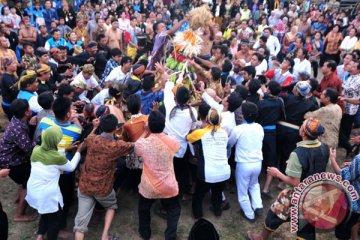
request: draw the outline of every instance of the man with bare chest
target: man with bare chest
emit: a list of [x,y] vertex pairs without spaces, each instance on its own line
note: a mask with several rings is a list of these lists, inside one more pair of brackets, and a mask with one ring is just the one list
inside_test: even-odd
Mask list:
[[20,44],[29,43],[33,45],[35,45],[37,37],[37,32],[36,28],[32,27],[31,25],[29,16],[24,16],[23,19],[25,27],[20,29],[19,34],[19,40]]
[[205,60],[210,60],[211,56],[211,51],[213,43],[214,37],[214,32],[212,28],[213,27],[207,27],[201,36],[203,42],[201,45],[201,50],[200,55],[199,57]]
[[107,31],[105,35],[108,39],[108,46],[110,49],[117,48],[121,49],[122,51],[122,32],[119,28],[119,24],[117,20],[117,19],[114,18],[111,23],[112,27],[109,29]]

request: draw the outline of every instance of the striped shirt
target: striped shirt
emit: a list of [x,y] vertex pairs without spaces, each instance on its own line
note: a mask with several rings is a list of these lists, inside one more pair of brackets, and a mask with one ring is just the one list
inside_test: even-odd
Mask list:
[[[59,144],[58,145],[58,150],[59,152],[64,154],[65,156],[65,149],[69,147],[75,142],[80,139],[80,134],[81,136],[82,129],[76,125],[69,122],[64,124],[63,123],[59,123],[55,118],[49,117],[45,117],[40,121],[39,126],[40,131],[41,133],[44,129],[45,130],[51,126],[58,126],[61,128],[63,135],[61,140]],[[73,152],[67,152],[65,157],[69,160],[71,160],[73,156]]]

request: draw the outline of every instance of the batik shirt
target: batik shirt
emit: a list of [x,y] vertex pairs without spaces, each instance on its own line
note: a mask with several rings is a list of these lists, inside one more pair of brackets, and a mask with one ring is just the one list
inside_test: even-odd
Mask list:
[[10,122],[0,141],[0,168],[3,168],[11,166],[16,166],[20,165],[29,161],[32,151],[36,144],[32,142],[29,136],[29,128],[27,123],[15,117],[13,117]]

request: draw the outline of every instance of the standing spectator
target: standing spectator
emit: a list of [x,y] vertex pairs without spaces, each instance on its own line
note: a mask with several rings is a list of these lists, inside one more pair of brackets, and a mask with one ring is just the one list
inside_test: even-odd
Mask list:
[[322,91],[320,98],[320,103],[324,106],[319,109],[315,111],[306,113],[304,117],[306,119],[313,118],[317,118],[322,124],[326,130],[324,134],[318,138],[323,143],[324,143],[333,148],[336,148],[338,144],[340,124],[342,116],[342,111],[339,105],[336,104],[338,100],[338,93],[336,89],[329,87]]
[[74,33],[75,31],[77,38],[77,40],[82,42],[85,45],[83,46],[87,46],[90,41],[90,37],[86,26],[84,20],[80,18],[81,19],[77,19],[76,26],[73,30]]
[[30,156],[35,145],[31,140],[29,136],[29,129],[28,122],[32,114],[27,101],[22,99],[16,99],[11,104],[10,108],[14,116],[13,116],[0,141],[0,169],[9,168],[10,170],[9,176],[16,184],[21,185],[18,191],[18,198],[16,199],[18,202],[15,213],[14,220],[16,222],[26,222],[33,221],[37,218],[34,216],[29,216],[25,215],[26,205],[25,198],[27,190],[27,182],[30,175]]
[[140,138],[135,144],[135,153],[143,159],[143,170],[139,187],[139,202],[138,206],[139,226],[139,230],[140,236],[144,239],[150,239],[151,235],[150,220],[150,209],[156,199],[160,200],[167,213],[167,228],[165,232],[165,239],[176,239],[177,226],[180,216],[181,208],[178,197],[179,191],[175,176],[172,159],[180,147],[179,141],[172,137],[163,133],[166,121],[164,116],[159,112],[152,112],[149,117],[148,123],[150,134],[147,138]]
[[65,24],[71,28],[72,30],[75,26],[76,16],[76,14],[73,9],[74,8],[70,8],[68,3],[67,1],[63,1],[61,10],[60,8],[59,11],[59,17],[61,17],[65,20]]
[[105,35],[108,39],[108,46],[110,49],[114,48],[118,48],[122,50],[122,32],[119,28],[119,23],[117,19],[113,18],[111,22],[111,27],[110,29],[106,31]]
[[342,51],[344,53],[349,53],[353,48],[358,40],[357,35],[357,30],[355,28],[351,28],[349,32],[349,35],[345,37],[341,43],[340,47],[339,47],[341,52]]
[[[206,124],[204,128],[198,129],[186,136],[187,140],[192,144],[199,144],[200,153],[198,165],[196,185],[195,192],[192,203],[192,210],[195,218],[201,218],[203,214],[202,202],[207,192],[211,189],[211,200],[213,209],[215,216],[221,216],[222,212],[222,193],[225,181],[230,178],[230,167],[228,163],[227,155],[228,133],[220,127],[221,119],[221,115],[216,109],[210,109],[206,119]],[[214,144],[218,147],[213,148]]]
[[11,103],[17,98],[18,91],[17,84],[18,79],[16,75],[17,67],[17,63],[10,57],[4,57],[2,60],[2,69],[3,73],[1,77],[2,102],[1,104],[4,112],[9,120],[10,122],[11,120],[13,115],[11,111],[10,110]]
[[[3,66],[2,61],[4,57],[8,57],[12,58],[14,62],[18,63],[16,55],[14,51],[10,49],[9,48],[10,45],[8,39],[6,37],[2,36],[0,36],[0,66]],[[0,74],[2,71],[1,69],[1,71]]]
[[[121,140],[117,140],[114,136],[118,128],[118,120],[113,114],[109,114],[100,118],[100,125],[98,119],[94,121],[94,131],[84,140],[87,147],[87,153],[80,177],[79,181],[78,196],[78,211],[75,218],[75,224],[74,228],[75,234],[75,239],[80,240],[84,239],[84,235],[87,230],[96,202],[100,203],[106,210],[104,226],[101,239],[109,239],[109,230],[117,208],[117,201],[115,192],[113,188],[114,179],[114,175],[119,157],[126,156],[129,152],[133,150],[133,143],[128,143]],[[99,135],[93,134],[99,125],[103,132]],[[96,181],[95,186],[93,183]]]
[[335,61],[331,60],[325,62],[321,69],[324,76],[320,83],[318,91],[317,90],[316,95],[319,97],[323,91],[330,87],[334,89],[339,93],[343,92],[342,91],[342,82],[338,77],[335,71],[336,71],[336,67],[337,65]]
[[[257,118],[257,122],[263,127],[264,132],[264,136],[262,148],[264,163],[264,167],[273,167],[278,165],[276,140],[277,136],[276,125],[279,120],[284,116],[284,102],[277,96],[281,93],[281,88],[280,84],[274,81],[269,82],[267,92],[265,94],[263,99],[259,101],[257,105],[259,110],[259,114]],[[262,195],[268,198],[272,199],[273,197],[270,191],[271,184],[273,177],[267,173],[266,177],[266,181],[263,188]]]
[[255,215],[259,215],[263,208],[260,191],[260,186],[258,182],[258,178],[260,173],[263,158],[262,151],[262,144],[264,136],[264,131],[260,124],[254,122],[258,115],[258,107],[253,103],[246,102],[242,104],[242,112],[246,123],[235,127],[231,133],[229,139],[228,148],[232,148],[235,144],[236,178],[238,199],[241,209],[241,215],[247,220],[252,223],[255,222]]
[[338,64],[340,61],[340,50],[339,48],[341,43],[343,39],[342,33],[340,31],[340,27],[339,25],[335,25],[332,30],[326,36],[324,40],[324,43],[325,47],[323,59],[329,60],[333,60]]
[[23,19],[24,25],[25,27],[20,29],[18,36],[20,44],[29,43],[33,45],[34,46],[36,42],[38,33],[36,28],[31,26],[31,24],[29,16],[24,16]]
[[310,56],[309,60],[310,60],[314,75],[315,78],[317,78],[318,74],[318,70],[320,58],[322,53],[323,53],[324,47],[322,36],[321,32],[316,32],[313,39],[311,41],[311,45]]
[[[60,142],[58,142],[57,147],[58,152],[64,156],[65,156],[67,160],[71,160],[74,156],[73,150],[75,150],[78,146],[78,141],[80,137],[82,130],[81,126],[77,118],[72,115],[71,110],[71,100],[64,98],[59,97],[55,100],[52,107],[53,113],[54,111],[55,118],[49,117],[45,117],[41,120],[39,124],[39,128],[41,133],[45,130],[52,126],[56,126],[60,127],[63,134]],[[73,199],[75,184],[75,172],[65,172],[61,174],[59,182],[60,189],[63,199],[64,204],[62,210],[60,222],[60,229],[65,229],[67,224],[67,219],[71,203]],[[63,234],[63,231],[60,233]]]
[[45,235],[48,240],[58,239],[58,235],[61,225],[62,209],[64,206],[63,197],[60,190],[59,183],[59,179],[62,171],[66,171],[71,172],[75,170],[81,158],[80,153],[84,148],[84,144],[81,144],[77,149],[76,153],[70,161],[62,154],[58,150],[58,146],[63,136],[62,129],[57,126],[52,126],[43,131],[41,145],[35,147],[31,157],[31,171],[28,183],[28,190],[26,198],[30,206],[36,209],[40,215],[40,219],[37,233],[38,235],[38,239],[43,239]]
[[[286,168],[286,162],[288,159],[291,152],[296,146],[296,144],[299,140],[299,129],[303,121],[304,116],[307,112],[317,110],[318,106],[312,101],[305,97],[310,93],[311,89],[311,85],[305,81],[300,81],[296,83],[291,94],[283,95],[286,117],[284,116],[282,121],[279,121],[277,131],[278,135],[277,142],[277,146],[279,150],[279,167],[280,171],[284,172]],[[278,186],[283,187],[281,182]]]
[[40,25],[39,30],[40,28],[40,33],[37,35],[36,44],[35,48],[37,49],[39,47],[44,47],[47,41],[47,40],[51,38],[51,35],[48,33],[46,25]]
[[59,23],[58,22],[58,17],[57,12],[53,9],[51,5],[51,1],[50,0],[46,0],[45,3],[45,9],[43,11],[43,15],[47,29],[51,29],[51,22]]
[[345,102],[345,109],[344,114],[342,118],[340,127],[339,146],[345,148],[348,155],[352,151],[352,147],[349,142],[350,133],[352,129],[356,114],[358,110],[359,106],[352,103],[350,99],[360,99],[360,64],[359,60],[353,60],[350,64],[349,70],[350,76],[346,82],[345,80],[342,86],[343,87],[342,92],[343,98],[342,98]]
[[296,81],[298,78],[299,73],[304,72],[308,73],[310,76],[311,72],[311,64],[308,60],[308,53],[307,49],[301,48],[300,47],[297,51],[296,58],[294,59],[294,63],[293,72],[294,80]]

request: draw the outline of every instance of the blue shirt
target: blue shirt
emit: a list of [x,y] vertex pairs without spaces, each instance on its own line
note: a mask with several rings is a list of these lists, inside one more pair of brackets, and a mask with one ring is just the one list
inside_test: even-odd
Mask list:
[[145,115],[149,115],[151,111],[153,101],[154,102],[159,102],[163,101],[164,97],[164,95],[163,91],[149,92],[145,92],[141,90],[140,90],[135,93],[135,94],[140,96],[141,98],[141,104],[142,106],[141,113]]
[[[341,170],[340,174],[343,180],[347,180],[352,184],[356,191],[356,192],[360,193],[360,154],[359,154],[352,160],[351,165],[342,169]],[[360,212],[360,198],[356,201],[352,201],[352,211],[359,214]]]
[[320,33],[324,33],[326,31],[327,27],[328,26],[324,23],[314,22],[316,23],[313,23],[311,28],[313,29],[311,30],[322,32]]

